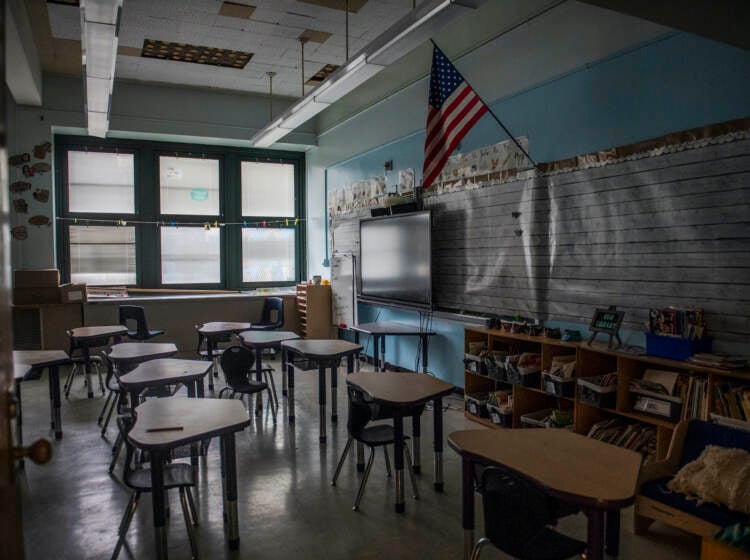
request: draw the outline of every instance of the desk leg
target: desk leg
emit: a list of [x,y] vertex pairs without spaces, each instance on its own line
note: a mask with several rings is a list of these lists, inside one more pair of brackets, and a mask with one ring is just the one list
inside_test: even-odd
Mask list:
[[379,346],[379,337],[373,334],[371,336],[373,343],[373,368],[375,372],[380,371],[379,367],[380,363]]
[[385,336],[381,336],[380,338],[381,352],[380,351],[382,364],[380,370],[381,371],[385,371],[385,365],[386,361],[385,356]]
[[337,378],[337,372],[338,368],[337,365],[331,366],[331,420],[332,424],[336,424],[338,419],[337,410],[337,385],[338,387]]
[[415,474],[421,474],[421,414],[412,414],[412,460],[413,462],[412,467]]
[[163,467],[164,459],[161,452],[156,450],[151,450],[151,462],[150,466],[151,476],[153,520],[155,538],[156,558],[160,560],[167,560],[167,540],[166,523],[165,492],[163,484]]
[[281,355],[282,389],[282,396],[287,396],[288,392],[287,386],[286,363],[286,352],[281,348]]
[[[199,442],[191,443],[191,455],[190,460],[193,467],[197,466],[198,462],[199,448]],[[196,391],[197,381],[195,382],[190,382],[186,384],[188,398],[196,398]]]
[[223,451],[222,462],[224,466],[225,480],[225,510],[227,514],[225,521],[225,527],[228,543],[230,550],[238,550],[240,541],[238,525],[237,488],[236,458],[235,445],[235,434],[232,432],[221,436]]
[[214,375],[216,374],[218,365],[216,360],[214,358],[214,343],[211,337],[207,337],[206,339],[207,359],[212,363],[212,367],[209,373],[208,378],[209,378],[208,385],[209,391],[214,392]]
[[468,457],[462,455],[462,523],[464,531],[464,560],[470,560],[474,544],[474,515],[475,511],[474,500],[474,487],[473,464],[472,460]]
[[61,405],[59,375],[59,369],[57,365],[49,366],[49,384],[51,400],[52,414],[52,427],[55,432],[55,438],[59,440],[63,437],[61,414]]
[[354,371],[354,363],[355,357],[352,353],[347,356],[347,375],[353,373]]
[[295,424],[294,396],[294,367],[289,363],[288,359],[287,350],[282,349],[283,356],[286,356],[286,375],[288,379],[288,420],[290,424]]
[[398,513],[405,513],[404,484],[404,448],[403,419],[400,410],[395,411],[393,420],[394,424],[394,461],[396,489],[396,496],[395,511]]
[[433,444],[434,452],[434,489],[438,492],[442,492],[444,488],[443,473],[443,413],[442,398],[433,399],[434,442]]
[[320,443],[326,443],[326,385],[325,380],[326,376],[325,373],[326,369],[324,365],[318,365],[318,371],[319,377],[318,381],[319,387],[318,386],[319,406],[319,439]]
[[588,519],[587,542],[587,560],[603,560],[604,514],[604,510],[593,508],[585,511]]
[[[263,381],[262,370],[263,366],[262,361],[262,350],[259,348],[255,348],[255,357],[256,381],[259,383]],[[263,405],[262,402],[262,394],[257,392],[255,400],[256,404],[255,411],[256,417],[260,417],[262,414]],[[271,403],[269,403],[269,407],[272,409]]]
[[605,544],[605,551],[607,555],[614,556],[618,556],[619,552],[620,524],[620,510],[611,510],[606,512]]
[[[19,447],[23,447],[22,414],[21,389],[21,379],[15,379],[15,394],[17,410],[16,421],[16,440],[15,444]],[[19,468],[24,468],[24,459],[19,459],[18,464]]]
[[205,389],[203,379],[203,377],[199,377],[201,378],[196,379],[195,384],[196,397],[199,398],[204,398],[205,396]]
[[427,375],[428,371],[428,342],[429,336],[422,336],[422,373]]
[[84,361],[84,369],[88,395],[87,395],[89,399],[93,398],[93,390],[91,380],[91,368],[89,347],[87,343],[83,343],[82,350]]

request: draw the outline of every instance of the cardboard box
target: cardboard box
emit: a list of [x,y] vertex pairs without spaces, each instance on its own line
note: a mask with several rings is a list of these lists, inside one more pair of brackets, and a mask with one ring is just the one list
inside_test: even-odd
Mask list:
[[37,270],[14,270],[14,287],[19,288],[58,287],[60,278],[58,269],[39,269]]
[[87,293],[86,284],[71,284],[60,285],[59,290],[59,302],[64,304],[69,303],[83,303],[87,301]]

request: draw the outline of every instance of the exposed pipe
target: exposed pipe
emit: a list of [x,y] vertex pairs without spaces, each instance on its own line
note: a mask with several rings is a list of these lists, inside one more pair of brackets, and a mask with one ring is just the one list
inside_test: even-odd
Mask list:
[[305,38],[300,38],[301,48],[301,95],[304,99],[305,93],[305,80],[304,61],[305,57],[304,54],[305,44],[308,40]]
[[273,99],[272,97],[273,93],[273,89],[272,85],[273,81],[273,78],[276,74],[276,72],[270,71],[266,73],[269,78],[269,122],[273,120]]
[[345,0],[345,60],[348,61],[349,59],[349,0]]

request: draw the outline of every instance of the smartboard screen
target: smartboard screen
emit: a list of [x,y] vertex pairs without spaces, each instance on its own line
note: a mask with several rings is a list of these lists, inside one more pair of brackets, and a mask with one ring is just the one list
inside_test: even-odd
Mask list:
[[359,300],[422,307],[431,307],[432,300],[431,253],[431,215],[429,211],[360,220],[360,281]]

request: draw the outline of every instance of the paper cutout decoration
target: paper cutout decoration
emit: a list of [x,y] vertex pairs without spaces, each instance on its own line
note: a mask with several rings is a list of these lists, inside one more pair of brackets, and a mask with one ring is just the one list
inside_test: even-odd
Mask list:
[[26,200],[22,198],[12,200],[15,212],[20,213],[24,213],[24,214],[28,212],[28,204]]
[[9,188],[12,193],[20,193],[30,189],[32,185],[28,182],[18,181],[10,184]]
[[32,195],[34,199],[42,203],[48,202],[49,198],[49,194],[50,194],[48,189],[43,189],[37,188],[33,195]]
[[21,154],[14,155],[9,157],[9,165],[16,167],[21,165],[30,161],[30,157],[29,153],[25,153]]
[[51,171],[51,165],[45,162],[40,162],[36,163],[31,166],[34,172],[36,173],[43,174],[47,172]]
[[35,159],[45,159],[46,155],[51,149],[51,142],[45,142],[41,144],[35,146],[33,151]]
[[46,225],[50,223],[49,217],[42,215],[36,215],[29,218],[28,221],[31,225],[40,226]]
[[23,240],[27,239],[28,234],[27,230],[25,226],[18,226],[13,228],[12,228],[11,232],[14,239]]
[[190,191],[190,197],[193,201],[202,202],[207,200],[209,195],[207,189],[201,188],[195,188]]
[[23,165],[22,170],[24,177],[33,177],[35,172],[34,168],[31,166],[27,164],[28,165]]
[[400,194],[414,190],[414,184],[415,176],[414,169],[409,168],[411,169],[399,170],[399,178],[398,193]]

